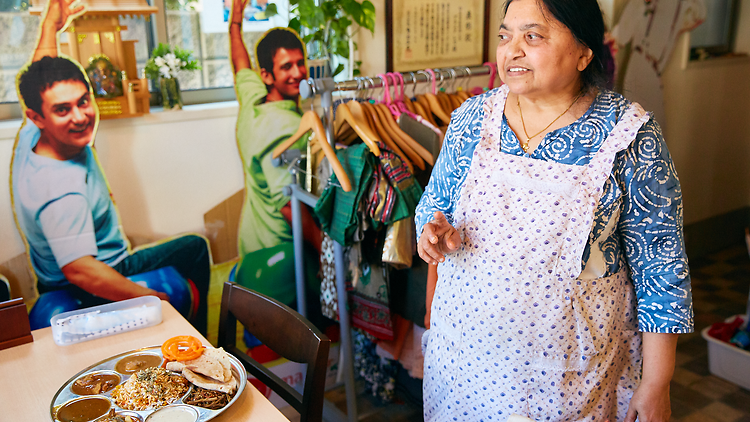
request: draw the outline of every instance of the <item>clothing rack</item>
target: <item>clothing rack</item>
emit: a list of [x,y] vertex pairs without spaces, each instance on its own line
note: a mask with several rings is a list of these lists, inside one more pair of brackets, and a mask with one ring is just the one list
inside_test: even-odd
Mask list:
[[[356,422],[358,418],[353,360],[353,354],[350,319],[347,310],[346,270],[343,246],[334,241],[335,282],[337,290],[338,311],[341,335],[339,370],[339,379],[343,379],[346,391],[347,413],[345,414],[328,401],[324,402],[323,417],[328,422]],[[295,276],[298,310],[301,315],[307,316],[305,295],[304,244],[301,209],[302,203],[312,207],[316,205],[318,198],[300,187],[297,178],[300,171],[299,163],[301,159],[300,153],[289,149],[273,162],[275,166],[288,165],[293,177],[293,183],[285,188],[283,193],[291,198],[292,228],[295,258]],[[327,140],[334,146],[333,111],[332,93],[336,91],[352,91],[366,89],[379,88],[384,86],[382,78],[377,77],[361,77],[337,83],[331,78],[306,79],[300,83],[300,95],[304,100],[320,95]],[[489,66],[481,66],[434,69],[435,81],[427,71],[401,73],[405,85],[430,82],[442,83],[455,81],[460,78],[489,75],[494,75],[494,70]]]
[[[436,68],[432,70],[435,74],[438,84],[452,81],[461,78],[489,75],[494,71],[489,65],[481,65],[479,66],[463,66],[447,68]],[[362,89],[379,88],[384,87],[382,77],[376,76],[374,77],[356,77],[353,79],[334,83],[334,91],[353,91]],[[432,82],[432,78],[430,74],[423,70],[412,72],[405,72],[401,73],[405,85],[421,83]],[[308,86],[313,79],[309,79],[300,84],[300,88],[307,82]],[[316,82],[322,79],[315,79]],[[366,86],[362,83],[366,81]]]

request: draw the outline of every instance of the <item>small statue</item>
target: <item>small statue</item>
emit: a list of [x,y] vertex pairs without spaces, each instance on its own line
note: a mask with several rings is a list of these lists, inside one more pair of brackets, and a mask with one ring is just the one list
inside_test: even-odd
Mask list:
[[95,97],[107,98],[111,98],[123,95],[121,72],[112,64],[107,56],[103,55],[94,55],[89,60],[89,65],[86,70],[87,74],[92,85],[93,92]]

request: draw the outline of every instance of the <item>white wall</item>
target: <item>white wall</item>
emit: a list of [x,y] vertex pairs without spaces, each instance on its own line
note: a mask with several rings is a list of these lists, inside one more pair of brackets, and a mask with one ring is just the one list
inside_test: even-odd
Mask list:
[[[124,229],[129,236],[153,240],[185,232],[204,232],[203,214],[245,186],[234,134],[238,105],[234,102],[203,106],[189,106],[181,112],[160,112],[137,118],[101,121],[96,138],[97,150],[121,216]],[[0,263],[26,252],[16,229],[10,204],[9,173],[12,148],[20,121],[0,123],[0,205]]]
[[19,126],[19,122],[0,122],[0,262],[3,262],[24,252],[25,250],[15,225],[12,208],[10,200],[10,186],[9,182],[10,170],[10,165],[15,137]]
[[689,50],[689,37],[686,33],[679,41],[677,49],[663,75],[666,115],[664,134],[673,157],[683,190],[685,224],[693,223],[750,205],[750,115],[750,58],[715,59],[700,63],[688,63],[685,56]]

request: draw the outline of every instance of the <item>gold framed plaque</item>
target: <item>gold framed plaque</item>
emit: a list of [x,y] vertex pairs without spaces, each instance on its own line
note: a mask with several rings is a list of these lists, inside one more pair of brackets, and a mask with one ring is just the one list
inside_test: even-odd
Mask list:
[[488,57],[489,32],[489,0],[386,0],[386,39],[388,53],[386,63],[387,70],[400,72],[441,67],[470,66],[485,63]]

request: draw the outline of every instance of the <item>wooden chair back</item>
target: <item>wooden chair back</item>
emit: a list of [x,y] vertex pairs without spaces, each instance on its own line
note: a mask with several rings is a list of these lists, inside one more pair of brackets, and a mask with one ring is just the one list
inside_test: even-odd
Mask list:
[[[218,345],[234,355],[243,363],[248,372],[270,388],[300,413],[302,422],[315,422],[322,421],[325,382],[330,340],[305,318],[292,309],[274,299],[231,282],[226,282],[224,286],[220,313]],[[237,321],[262,343],[281,356],[291,361],[307,364],[306,375],[302,395],[280,378],[236,346]]]

